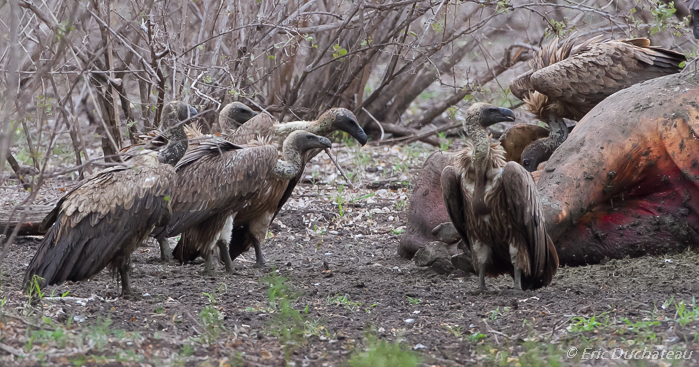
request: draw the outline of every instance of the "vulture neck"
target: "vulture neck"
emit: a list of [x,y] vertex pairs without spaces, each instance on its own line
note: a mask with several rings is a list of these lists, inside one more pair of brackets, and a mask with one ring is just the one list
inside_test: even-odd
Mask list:
[[297,121],[280,124],[276,126],[276,135],[283,140],[293,132],[299,130],[306,131],[316,135],[325,136],[333,131],[332,124],[333,123],[320,120],[314,121]]
[[175,166],[184,155],[188,147],[188,139],[183,125],[177,119],[163,134],[168,140],[168,144],[159,151],[159,160],[163,163]]
[[298,175],[303,167],[303,161],[302,154],[294,144],[284,144],[282,155],[283,159],[278,160],[276,165],[273,171],[273,175],[278,179],[283,180],[290,180]]
[[473,205],[475,213],[481,215],[488,214],[490,210],[485,203],[485,191],[487,180],[486,174],[490,164],[490,139],[486,131],[481,125],[480,116],[467,116],[464,126],[465,131],[467,135],[473,142],[474,147],[472,159],[472,163],[476,176],[476,180],[474,190]]

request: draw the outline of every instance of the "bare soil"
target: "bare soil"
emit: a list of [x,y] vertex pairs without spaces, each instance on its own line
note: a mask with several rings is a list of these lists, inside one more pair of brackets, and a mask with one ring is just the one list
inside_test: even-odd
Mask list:
[[[418,355],[424,365],[452,366],[467,365],[699,365],[699,308],[694,309],[693,300],[699,291],[699,256],[694,253],[608,261],[601,265],[560,269],[550,287],[521,294],[512,293],[510,277],[486,280],[493,293],[474,295],[478,277],[458,271],[442,276],[396,255],[410,189],[405,182],[429,153],[429,149],[361,148],[370,158],[365,162],[355,159],[356,147],[340,149],[340,161],[355,177],[357,189],[338,188],[343,179],[337,177],[326,156],[318,156],[307,168],[310,183],[302,184],[273,225],[264,249],[268,268],[254,268],[254,252],[236,259],[236,274],[225,274],[221,265],[214,276],[201,276],[202,264],[170,265],[160,263],[157,245],[153,242],[133,253],[133,284],[142,296],[129,301],[118,296],[119,284],[107,270],[89,281],[45,288],[43,297],[32,305],[19,289],[24,270],[39,245],[41,238],[21,238],[12,243],[3,267],[0,317],[0,366],[67,365],[153,366],[158,365],[216,366],[235,365],[266,366],[340,366],[373,344],[372,339],[396,341]],[[294,312],[283,311],[281,292],[270,298],[270,283],[278,284],[282,276],[295,296],[287,297]],[[301,338],[279,336],[280,324]],[[206,318],[214,309],[223,315],[218,322]],[[664,352],[665,359],[653,359],[653,352]],[[675,352],[682,352],[687,359],[675,359]],[[294,321],[288,315],[300,315],[300,321]]]

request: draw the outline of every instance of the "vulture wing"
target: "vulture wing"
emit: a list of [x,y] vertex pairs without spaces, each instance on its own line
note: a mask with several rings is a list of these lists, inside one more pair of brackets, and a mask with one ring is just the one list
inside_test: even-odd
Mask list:
[[258,114],[246,122],[237,129],[230,132],[225,137],[230,141],[237,144],[246,144],[258,138],[258,136],[265,137],[270,137],[274,136],[275,130],[275,122],[268,114]]
[[[470,204],[466,203],[472,198],[463,195],[461,180],[461,176],[457,168],[450,166],[446,166],[443,170],[441,176],[441,184],[445,206],[454,226],[464,242],[469,249],[471,248],[465,225],[466,221],[465,216],[465,206]],[[467,166],[464,171],[467,171]]]
[[167,220],[170,212],[168,202],[172,184],[175,179],[175,172],[171,167],[158,164],[155,154],[133,159],[128,167],[123,166],[115,167],[102,171],[68,193],[58,202],[55,209],[46,217],[43,224],[50,227],[29,266],[24,279],[26,285],[36,274],[43,278],[45,284],[58,284],[68,280],[74,281],[83,280],[93,276],[112,263],[119,254],[134,248],[149,234],[153,227]]
[[600,35],[586,40],[580,43],[576,44],[577,38],[570,37],[560,44],[557,37],[553,39],[550,43],[541,47],[529,62],[531,70],[515,78],[510,85],[510,89],[513,94],[521,100],[524,100],[531,92],[535,90],[531,80],[532,74],[537,71],[566,59],[571,55],[579,53],[589,49],[592,45],[601,41],[603,37]]
[[649,47],[649,40],[643,39],[612,41],[591,44],[569,57],[535,71],[528,78],[531,88],[551,98],[571,104],[572,116],[562,116],[577,119],[581,118],[592,108],[608,96],[620,90],[649,79],[680,72],[680,62],[685,61],[685,56],[676,52],[659,48]]
[[513,228],[513,233],[519,233],[523,234],[524,243],[514,243],[519,249],[520,254],[527,253],[530,272],[528,276],[523,273],[522,284],[523,289],[535,289],[549,284],[558,267],[558,259],[555,248],[546,232],[546,225],[544,219],[543,210],[534,181],[529,172],[517,163],[509,162],[504,166],[501,176],[501,181],[509,210],[509,218],[508,222]]
[[173,196],[173,215],[167,227],[167,236],[171,237],[206,219],[210,216],[232,210],[237,211],[251,198],[256,194],[276,164],[278,155],[276,147],[268,145],[245,148],[219,138],[211,138],[203,141],[193,149],[188,151],[177,165],[177,189]]

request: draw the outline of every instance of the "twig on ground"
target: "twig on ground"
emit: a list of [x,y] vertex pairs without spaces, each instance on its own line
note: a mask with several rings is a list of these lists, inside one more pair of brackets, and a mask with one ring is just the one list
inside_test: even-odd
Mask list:
[[351,189],[355,189],[353,185],[341,167],[332,156],[328,148],[324,149],[324,150],[332,162],[337,168]]
[[23,358],[25,357],[24,353],[20,350],[5,344],[1,343],[0,344],[0,349],[14,355],[18,357]]

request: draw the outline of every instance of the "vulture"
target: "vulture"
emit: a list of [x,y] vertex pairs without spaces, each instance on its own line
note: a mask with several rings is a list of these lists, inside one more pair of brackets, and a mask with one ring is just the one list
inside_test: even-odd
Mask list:
[[166,129],[150,144],[140,151],[132,151],[133,155],[125,164],[100,171],[63,196],[43,221],[42,226],[50,227],[30,263],[23,280],[24,288],[30,288],[36,276],[40,286],[60,284],[67,280],[78,281],[88,279],[108,266],[120,274],[122,295],[131,296],[132,292],[128,274],[131,254],[156,226],[162,226],[169,220],[171,213],[170,200],[175,182],[175,165],[185,153],[188,142],[181,122],[196,114],[196,110],[182,102],[172,101],[163,108],[163,119]]
[[[225,106],[219,114],[219,123],[222,131],[226,131],[236,123],[241,124],[258,114],[253,111],[247,106],[239,102],[232,102]],[[160,134],[160,130],[153,130],[139,137],[145,142],[124,148],[121,151],[122,156],[128,158],[131,152],[143,150],[146,144],[152,144],[154,138]],[[195,122],[184,128],[190,147],[198,145],[202,140],[211,139],[210,135],[203,135]],[[171,250],[165,237],[159,240],[161,256],[161,260],[167,262],[172,262]]]
[[515,78],[510,85],[510,89],[513,94],[524,101],[528,110],[550,126],[551,132],[548,137],[534,142],[522,152],[522,165],[530,172],[535,171],[539,163],[547,160],[555,149],[567,138],[568,134],[564,118],[578,121],[602,100],[618,91],[647,80],[679,72],[686,57],[682,54],[650,45],[650,41],[646,38],[613,40],[603,40],[601,35],[582,41],[576,38],[570,38],[558,45],[558,38],[540,49],[529,63],[532,70]]
[[474,269],[479,272],[479,291],[486,291],[485,274],[494,277],[508,272],[513,278],[516,291],[540,288],[549,284],[558,268],[558,259],[554,245],[546,232],[542,206],[536,187],[529,172],[515,162],[505,162],[504,151],[499,143],[492,143],[483,126],[502,121],[514,121],[513,111],[483,103],[476,103],[468,109],[464,123],[464,129],[469,139],[465,148],[459,152],[452,165],[445,167],[440,175],[444,201],[448,214],[462,239],[471,251]]
[[[307,162],[321,151],[317,149],[307,153],[302,157],[301,168],[297,175],[291,179],[275,180],[269,183],[269,188],[251,202],[250,206],[242,210],[236,217],[235,226],[231,236],[230,253],[231,259],[235,259],[241,254],[254,247],[256,256],[256,266],[260,267],[264,265],[264,260],[261,250],[261,246],[264,242],[269,226],[274,218],[291,195],[296,185],[303,176],[304,168]],[[325,112],[316,121],[299,121],[280,124],[275,122],[268,115],[260,115],[246,123],[228,137],[232,142],[243,143],[257,134],[270,138],[278,144],[292,132],[301,130],[322,136],[328,136],[338,130],[346,132],[353,137],[362,145],[366,144],[367,136],[359,125],[353,113],[343,108],[334,108]]]
[[303,165],[303,154],[312,149],[323,149],[331,146],[330,140],[304,131],[295,131],[284,140],[282,158],[278,160],[278,149],[272,145],[254,141],[246,147],[234,144],[223,139],[213,138],[204,140],[188,152],[177,166],[177,181],[178,187],[173,197],[173,215],[167,227],[156,236],[159,240],[181,234],[181,238],[173,252],[174,257],[182,263],[200,256],[206,258],[204,273],[210,273],[214,268],[212,256],[214,249],[218,247],[227,272],[233,272],[228,247],[232,230],[238,212],[251,205],[252,200],[261,194],[270,190],[271,182],[278,180],[289,180],[297,176]]

